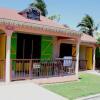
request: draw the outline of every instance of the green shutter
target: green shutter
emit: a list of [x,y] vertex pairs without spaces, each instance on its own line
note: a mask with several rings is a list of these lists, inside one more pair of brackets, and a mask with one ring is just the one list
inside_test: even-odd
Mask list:
[[100,57],[100,48],[99,46],[96,50],[96,57]]
[[11,39],[11,59],[16,59],[16,55],[17,45],[17,34],[15,33],[13,33]]
[[41,42],[41,59],[51,59],[53,54],[53,38],[49,36],[42,36],[41,39],[42,37]]
[[[11,39],[11,59],[16,59],[16,55],[17,47],[17,34],[15,33],[13,33]],[[12,62],[12,66],[13,70],[17,70],[15,69],[16,67],[16,62]]]

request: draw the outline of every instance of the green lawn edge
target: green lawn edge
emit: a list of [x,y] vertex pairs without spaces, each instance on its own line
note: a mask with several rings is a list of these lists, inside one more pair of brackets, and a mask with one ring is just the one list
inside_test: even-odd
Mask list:
[[80,79],[79,81],[69,82],[62,83],[52,84],[43,85],[43,87],[62,96],[69,99],[69,100],[73,100],[81,97],[88,96],[94,94],[100,93],[100,76],[95,75],[86,73],[81,73],[80,75]]

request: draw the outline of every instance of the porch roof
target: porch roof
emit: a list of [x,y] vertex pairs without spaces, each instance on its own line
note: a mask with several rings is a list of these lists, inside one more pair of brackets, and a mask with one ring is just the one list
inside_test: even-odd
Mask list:
[[75,30],[68,28],[70,27],[65,27],[64,25],[58,24],[58,23],[47,18],[42,16],[40,17],[40,21],[35,20],[31,20],[26,18],[19,14],[18,13],[17,11],[10,9],[0,8],[0,24],[2,24],[15,26],[19,27],[17,26],[22,26],[34,28],[38,29],[47,30],[45,31],[60,33],[59,35],[57,33],[57,37],[58,36],[62,36],[63,33],[63,37],[65,34],[65,38],[67,36],[81,36],[81,33]]
[[97,40],[93,37],[84,33],[83,33],[81,37],[81,42],[84,43],[91,43],[96,44],[97,42]]

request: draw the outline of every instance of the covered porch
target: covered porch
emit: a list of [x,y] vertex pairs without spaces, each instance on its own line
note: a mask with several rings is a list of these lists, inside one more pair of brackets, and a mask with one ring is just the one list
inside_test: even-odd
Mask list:
[[[58,42],[58,37],[56,36],[41,35],[31,34],[26,33],[26,34],[22,32],[23,33],[15,32],[17,33],[13,33],[11,37],[11,57],[10,55],[11,61],[11,77],[12,81],[14,80],[31,79],[45,78],[56,77],[64,76],[75,75],[75,69],[76,59],[67,59],[67,62],[71,62],[69,63],[71,64],[66,67],[65,65],[64,67],[64,61],[63,57],[57,56],[59,57],[56,57],[54,56],[55,50],[54,50]],[[75,38],[74,40],[76,40]]]
[[[13,81],[30,79],[34,79],[37,84],[41,79],[45,80],[42,82],[45,83],[53,82],[54,78],[57,82],[61,82],[61,81],[57,81],[61,78],[61,76],[63,81],[70,81],[78,79],[78,71],[81,70],[93,70],[93,57],[95,57],[93,50],[96,50],[91,46],[89,46],[81,43],[80,39],[76,38],[70,37],[63,38],[58,36],[53,36],[41,35],[31,34],[20,32],[22,33],[16,32],[12,32],[10,36],[10,37],[3,32],[3,33],[0,34],[1,37],[0,40],[2,44],[0,44],[0,45],[2,48],[0,53],[1,57],[0,64],[0,78],[2,81],[6,81],[7,76],[6,72],[8,66],[6,62],[8,61],[7,56],[6,54],[8,53],[7,48],[9,46],[10,59],[8,60],[10,61],[9,70],[10,80],[8,81]],[[68,59],[64,59],[64,56],[68,56],[73,58],[72,59],[70,58]],[[10,41],[6,39],[9,37]],[[9,41],[9,45],[8,46],[7,41]],[[67,62],[67,65],[63,64]],[[24,37],[29,37],[27,38]],[[35,44],[32,43],[34,42]],[[37,46],[34,45],[36,45],[37,43]],[[21,38],[20,36],[21,34]],[[37,42],[38,39],[38,43]]]
[[[1,38],[0,39],[0,46],[2,46],[2,48],[0,48],[0,56],[1,54],[0,63],[0,79],[3,81],[7,81],[9,79],[9,81],[23,80],[28,79],[38,79],[49,78],[49,79],[54,77],[58,78],[67,76],[66,80],[66,82],[68,78],[68,82],[69,81],[78,79],[75,77],[77,77],[78,71],[76,68],[77,63],[78,59],[78,55],[77,56],[75,59],[67,59],[67,62],[70,62],[70,65],[66,67],[64,64],[64,59],[59,56],[57,57],[55,57],[55,50],[56,46],[55,46],[58,41],[55,40],[57,39],[59,40],[57,36],[49,36],[43,35],[27,34],[29,35],[22,33],[10,31],[11,32],[9,35],[5,33],[4,32],[0,34]],[[24,37],[23,41],[22,45],[20,39],[16,36],[20,34],[24,36],[24,35],[32,37],[33,35],[41,38],[41,43],[37,42],[38,48],[37,45],[35,48],[32,41],[30,43],[29,40],[31,38],[24,40],[26,39]],[[79,47],[78,48],[79,44],[78,42],[77,49],[77,53],[78,53]],[[77,41],[77,38],[72,38],[76,41]],[[36,45],[36,43],[33,38],[33,42],[34,41]],[[8,73],[8,67],[10,72]],[[7,74],[10,74],[9,75],[9,77],[8,76]],[[71,77],[73,78],[69,78],[69,77],[73,76]],[[10,30],[6,31],[9,32],[9,31]],[[39,48],[40,45],[41,48]],[[7,58],[8,56],[9,58],[9,59]],[[33,50],[36,49],[35,51]],[[44,43],[45,41],[45,45]],[[22,50],[21,48],[22,46]],[[7,66],[9,65],[9,67]],[[29,46],[30,45],[32,46]]]
[[[79,63],[78,61],[79,66],[78,64],[79,68],[78,66],[79,71],[91,70],[95,70],[95,54],[96,46],[95,47],[96,40],[94,38],[90,38],[92,37],[91,36],[83,34],[80,39],[79,52]],[[72,57],[73,60],[75,60],[77,55],[76,48],[77,50],[77,42],[76,40],[72,38],[70,39],[71,38],[63,39],[65,38],[60,38],[58,42],[57,43],[59,44],[55,45],[58,47],[56,47],[57,49],[55,51],[55,57],[60,57],[64,58],[62,57],[67,56]],[[87,37],[88,39],[86,42]],[[90,41],[89,41],[90,39],[92,40]],[[84,38],[85,36],[85,40]]]
[[[31,34],[20,32],[22,33],[17,32],[13,32],[10,37],[10,60],[10,81],[22,80],[29,79],[41,79],[46,78],[44,79],[56,77],[61,77],[68,76],[66,77],[73,76],[71,77],[78,75],[78,70],[82,70],[80,71],[87,70],[93,70],[93,57],[95,56],[93,50],[95,50],[91,44],[91,46],[81,43],[81,41],[79,39],[71,37],[66,37],[66,38],[54,36],[41,35]],[[6,77],[6,67],[8,67],[6,64],[6,54],[9,53],[5,51],[7,51],[7,38],[8,36],[2,30],[0,36],[1,45],[0,43],[0,45],[2,48],[0,49],[1,53],[0,67],[0,79],[3,81],[5,81]],[[65,59],[64,60],[64,56],[68,56],[73,58]],[[63,64],[67,62],[70,62],[66,64],[68,65]],[[78,67],[75,66],[78,64]],[[74,77],[75,79],[77,78],[75,77]],[[70,78],[71,80],[73,79],[71,78]]]

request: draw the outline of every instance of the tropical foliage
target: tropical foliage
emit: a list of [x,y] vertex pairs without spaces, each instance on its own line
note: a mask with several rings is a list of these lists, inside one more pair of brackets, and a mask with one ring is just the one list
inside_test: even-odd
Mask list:
[[45,4],[44,0],[35,0],[34,2],[30,4],[30,6],[38,8],[41,12],[41,15],[46,16],[48,13],[46,3]]
[[85,33],[89,35],[93,36],[93,35],[98,28],[98,25],[96,26],[92,17],[87,14],[84,18],[83,16],[83,18],[79,24],[76,26],[81,28],[80,29],[80,30]]
[[94,35],[96,39],[100,38],[100,32],[96,32],[96,34]]
[[98,40],[98,44],[100,44],[100,37],[96,40]]
[[55,15],[57,14],[47,17],[52,20],[54,20],[58,22],[60,21],[61,15]]
[[[48,12],[47,10],[47,6],[45,2],[43,1],[45,0],[35,0],[34,2],[30,4],[31,7],[35,7],[39,9],[41,13],[41,15],[46,16],[47,16]],[[61,16],[59,15],[55,15],[57,14],[47,17],[52,20],[54,20],[58,22],[59,22]]]

